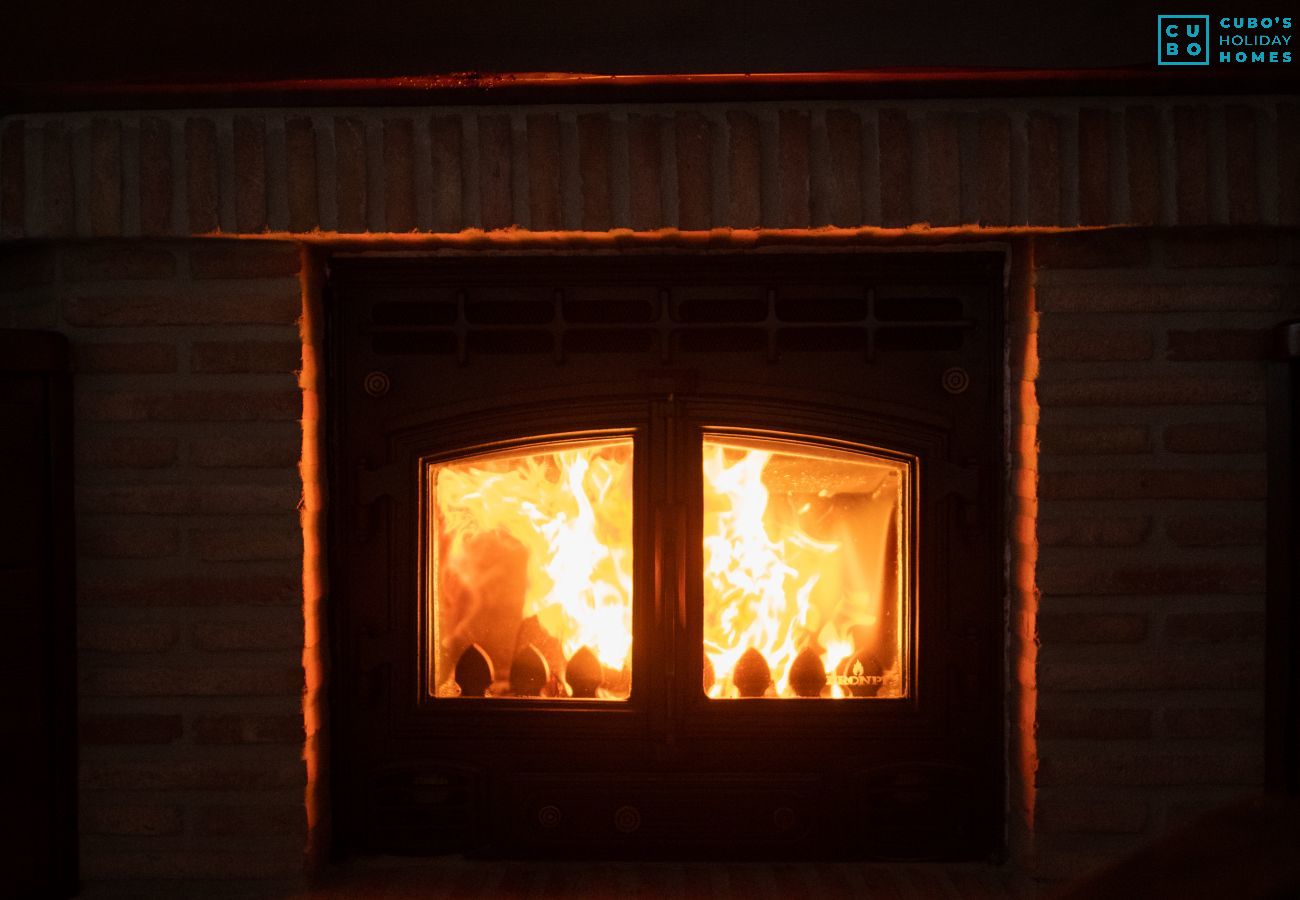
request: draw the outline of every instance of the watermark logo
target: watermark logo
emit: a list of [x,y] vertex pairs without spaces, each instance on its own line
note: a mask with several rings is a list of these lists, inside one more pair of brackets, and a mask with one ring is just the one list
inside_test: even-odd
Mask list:
[[1159,15],[1158,20],[1158,41],[1157,66],[1207,66],[1210,62],[1209,29],[1209,15]]
[[1158,15],[1157,20],[1157,66],[1203,66],[1227,64],[1267,65],[1290,64],[1293,60],[1291,31],[1293,20],[1291,16],[1222,16],[1212,21],[1208,15]]
[[1292,61],[1291,40],[1292,17],[1224,16],[1217,20],[1216,36],[1214,42],[1214,59],[1219,63],[1285,64]]
[[828,683],[835,685],[855,687],[864,686],[881,686],[884,681],[883,675],[875,675],[867,674],[861,660],[856,660],[848,675],[841,675],[837,674],[828,676]]

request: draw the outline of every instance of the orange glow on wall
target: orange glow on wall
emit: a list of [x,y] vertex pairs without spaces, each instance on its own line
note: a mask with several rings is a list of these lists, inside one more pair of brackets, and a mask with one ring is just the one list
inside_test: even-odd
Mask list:
[[1011,620],[1010,624],[1011,748],[1010,771],[1012,831],[1012,841],[1028,841],[1034,833],[1038,761],[1037,742],[1037,670],[1038,642],[1037,623],[1040,592],[1037,582],[1038,437],[1039,411],[1036,388],[1039,370],[1038,317],[1034,288],[1033,242],[1025,242],[1013,258],[1014,270],[1008,300],[1013,441],[1011,448],[1013,467],[1010,504],[1011,528]]
[[329,847],[327,772],[327,728],[325,599],[327,592],[324,540],[326,499],[323,463],[323,436],[320,393],[324,378],[322,367],[324,328],[320,275],[309,248],[303,247],[299,276],[302,300],[300,327],[302,364],[298,382],[302,393],[302,447],[299,467],[303,493],[298,507],[303,535],[303,558],[302,562],[304,638],[302,656],[305,684],[302,704],[305,736],[303,758],[306,770],[305,811],[307,830],[305,865],[311,870],[323,864]]

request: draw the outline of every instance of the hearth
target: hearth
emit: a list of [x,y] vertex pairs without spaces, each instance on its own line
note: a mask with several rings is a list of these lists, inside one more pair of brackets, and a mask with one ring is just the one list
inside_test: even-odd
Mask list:
[[350,847],[423,852],[913,858],[986,858],[1002,845],[1002,255],[988,252],[473,256],[337,255],[331,262],[336,560],[336,829]]

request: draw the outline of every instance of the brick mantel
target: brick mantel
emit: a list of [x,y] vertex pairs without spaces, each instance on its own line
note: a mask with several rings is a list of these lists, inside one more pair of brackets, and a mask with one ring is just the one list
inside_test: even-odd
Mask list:
[[136,112],[14,116],[0,123],[0,236],[7,238],[263,235],[441,234],[515,228],[535,232],[846,228],[1063,227],[1114,225],[1295,224],[1300,221],[1300,107],[1289,101],[1263,97],[1118,99],[709,104]]

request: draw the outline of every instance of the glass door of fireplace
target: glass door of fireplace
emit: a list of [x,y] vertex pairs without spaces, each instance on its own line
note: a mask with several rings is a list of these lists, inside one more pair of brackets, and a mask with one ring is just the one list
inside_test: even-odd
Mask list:
[[710,699],[773,698],[832,699],[856,698],[899,698],[907,695],[907,623],[913,466],[906,458],[828,446],[809,439],[704,432],[702,443],[702,595],[703,689]]
[[633,438],[622,437],[610,440],[529,443],[506,450],[465,456],[428,464],[425,475],[428,495],[428,594],[432,610],[431,690],[439,698],[462,697],[627,700],[631,689],[633,628]]
[[[681,468],[694,468],[699,477],[698,522],[684,523],[660,516],[654,547],[657,571],[672,570],[703,585],[673,632],[643,644],[667,655],[694,639],[702,661],[702,691],[710,700],[783,699],[896,699],[908,696],[911,535],[915,464],[908,456],[825,441],[815,437],[712,429],[678,452],[638,457],[632,435],[583,439],[547,438],[429,460],[425,463],[427,620],[430,626],[428,691],[438,700],[627,701],[633,684],[635,515],[656,506],[655,499],[636,498],[634,466],[647,466],[646,490],[654,497],[671,484],[695,483]],[[693,553],[682,550],[685,539],[699,542]],[[650,598],[661,609],[671,597]],[[651,694],[672,688],[647,684]]]

